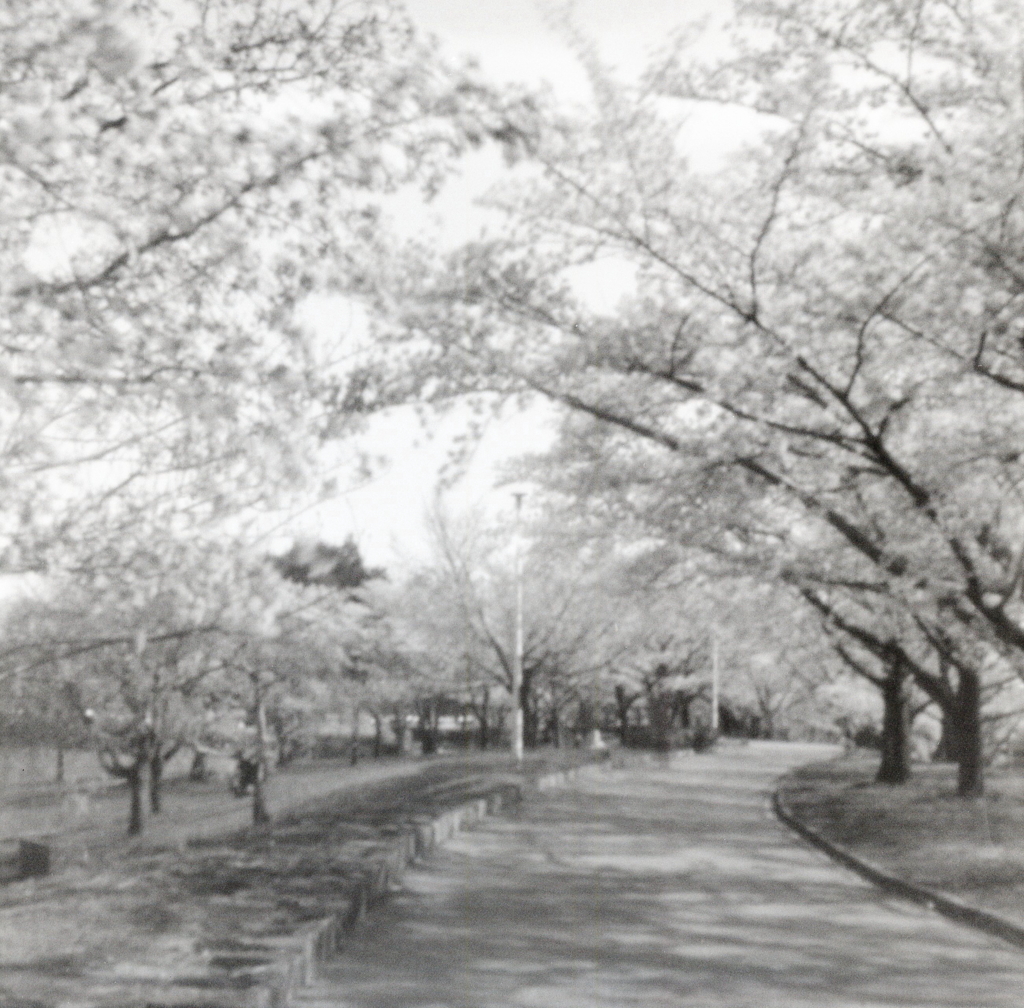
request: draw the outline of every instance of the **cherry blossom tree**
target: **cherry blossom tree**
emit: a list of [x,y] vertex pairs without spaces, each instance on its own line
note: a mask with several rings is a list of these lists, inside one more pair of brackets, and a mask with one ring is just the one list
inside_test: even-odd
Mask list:
[[339,295],[360,278],[363,248],[382,230],[381,198],[408,186],[433,192],[458,153],[501,129],[490,98],[466,74],[446,68],[396,7],[387,2],[186,0],[30,0],[10,6],[0,44],[0,272],[0,381],[5,435],[0,457],[6,504],[0,527],[8,570],[65,567],[67,545],[87,523],[125,524],[132,508],[188,502],[192,521],[279,498],[314,475],[310,467],[319,436],[343,430],[353,415],[337,397],[338,378],[352,352],[334,319],[312,325],[305,307],[312,292]]
[[[686,51],[684,39],[665,53],[639,85],[621,85],[585,46],[580,51],[593,83],[594,106],[587,112],[517,122],[522,149],[538,170],[527,182],[497,191],[491,203],[508,216],[500,236],[471,244],[444,259],[421,248],[380,280],[391,301],[391,339],[417,355],[418,373],[438,396],[461,391],[542,395],[615,430],[621,456],[658,469],[693,461],[702,485],[748,491],[761,499],[763,512],[815,526],[843,567],[852,553],[876,584],[955,669],[964,724],[976,737],[981,689],[974,649],[994,648],[1017,668],[1024,638],[1020,429],[1023,421],[1018,186],[1024,120],[1018,94],[1019,57],[1013,8],[873,0],[800,4],[758,0],[740,4],[733,49],[713,62]],[[689,111],[726,106],[751,123],[747,138],[708,172],[687,156]],[[615,310],[596,309],[582,291],[599,263],[619,266],[624,296]],[[982,792],[980,749],[972,743],[961,753],[961,795]]]

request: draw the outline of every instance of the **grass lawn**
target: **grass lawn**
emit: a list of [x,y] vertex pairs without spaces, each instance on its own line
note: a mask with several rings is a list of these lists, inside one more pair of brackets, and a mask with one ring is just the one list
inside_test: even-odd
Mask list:
[[588,758],[582,751],[531,754],[521,769],[507,761],[444,760],[424,763],[414,774],[387,778],[313,800],[278,818],[268,830],[239,832],[166,849],[142,849],[104,858],[102,864],[73,865],[48,877],[0,886],[0,1004],[5,1008],[46,1008],[53,1004],[79,1004],[83,984],[140,979],[167,981],[204,974],[233,948],[287,934],[309,920],[322,917],[372,867],[367,859],[390,844],[396,827],[416,816],[430,816],[519,778],[579,764]]
[[988,771],[985,798],[968,800],[955,797],[956,768],[950,764],[915,765],[911,782],[897,786],[874,784],[878,756],[855,753],[836,760],[804,767],[783,778],[779,792],[795,815],[824,835],[891,874],[930,889],[937,890],[1024,924],[1024,768],[1008,767]]

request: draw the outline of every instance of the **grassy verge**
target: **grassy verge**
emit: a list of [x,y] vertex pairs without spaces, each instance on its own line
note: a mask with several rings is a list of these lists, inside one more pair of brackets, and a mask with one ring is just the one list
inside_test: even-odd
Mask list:
[[385,851],[396,827],[420,816],[432,816],[523,776],[532,777],[583,761],[585,754],[566,752],[529,756],[521,769],[506,761],[445,760],[426,763],[413,774],[378,781],[310,801],[259,833],[249,830],[167,849],[126,852],[100,866],[75,866],[50,877],[13,884],[0,889],[0,1005],[37,1008],[74,1002],[83,985],[137,979],[182,982],[222,965],[230,971],[233,948],[241,949],[240,960],[250,956],[250,944],[270,941],[322,916],[364,876],[376,851]]
[[874,784],[877,757],[858,754],[796,770],[781,782],[781,795],[797,818],[818,830],[821,834],[893,875],[929,889],[942,892],[1024,924],[1024,768],[1002,768],[989,772],[986,797],[975,800],[957,799],[955,792],[955,768],[949,765],[916,766],[911,782],[896,786]]

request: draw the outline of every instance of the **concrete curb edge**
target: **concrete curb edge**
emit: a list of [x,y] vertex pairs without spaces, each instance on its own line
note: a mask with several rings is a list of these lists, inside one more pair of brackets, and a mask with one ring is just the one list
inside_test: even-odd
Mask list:
[[287,982],[266,992],[266,1008],[290,1008],[301,991],[315,982],[317,960],[340,949],[346,934],[356,927],[373,905],[383,899],[392,886],[397,885],[405,868],[427,856],[432,850],[448,841],[465,828],[499,812],[507,803],[506,795],[511,789],[517,792],[520,799],[526,790],[543,791],[563,786],[580,777],[590,775],[602,767],[598,764],[583,765],[515,783],[505,781],[484,796],[456,806],[436,816],[419,818],[400,836],[401,850],[398,857],[367,890],[360,890],[357,908],[342,919],[336,914],[319,922],[307,935],[302,950],[283,967]]
[[248,973],[243,987],[226,985],[204,990],[184,985],[143,984],[130,991],[121,986],[115,999],[89,1002],[97,1008],[120,1008],[126,1004],[157,1008],[242,1008],[289,1008],[299,1002],[303,990],[316,982],[317,961],[341,949],[345,939],[373,907],[400,883],[403,871],[466,828],[497,812],[529,791],[547,791],[603,769],[603,764],[584,764],[580,766],[514,782],[507,780],[497,783],[485,795],[453,807],[437,815],[416,817],[394,838],[391,851],[347,899],[340,901],[334,912],[281,941],[273,961]]
[[981,930],[1020,948],[1024,948],[1024,928],[996,914],[964,903],[952,897],[923,888],[896,877],[854,854],[842,846],[828,839],[815,829],[797,818],[781,796],[781,788],[776,787],[772,795],[772,809],[779,820],[813,846],[821,850],[834,860],[849,868],[884,891],[938,912],[949,919]]

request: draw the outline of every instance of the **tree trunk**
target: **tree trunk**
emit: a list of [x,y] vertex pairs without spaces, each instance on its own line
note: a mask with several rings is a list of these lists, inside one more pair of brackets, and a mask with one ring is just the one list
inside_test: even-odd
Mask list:
[[524,670],[520,693],[520,704],[523,716],[523,744],[525,749],[535,749],[538,744],[538,713],[536,705],[536,699],[533,695],[532,680],[532,670]]
[[360,728],[360,709],[358,705],[353,707],[350,753],[350,765],[357,766],[359,759]]
[[956,703],[956,728],[955,732],[958,775],[957,793],[959,797],[968,798],[980,797],[984,792],[984,767],[981,728],[981,688],[980,677],[976,671],[959,669],[959,686]]
[[649,721],[652,735],[651,742],[653,748],[659,752],[667,752],[671,749],[670,732],[672,721],[672,697],[664,693],[655,693],[649,697]]
[[376,711],[372,711],[374,723],[373,759],[380,759],[382,752],[382,737],[383,729],[382,716]]
[[909,707],[907,701],[905,686],[906,674],[902,662],[896,661],[891,667],[881,687],[883,703],[883,718],[881,738],[881,760],[876,778],[876,782],[895,785],[905,783],[910,777]]
[[150,810],[153,814],[161,813],[163,756],[158,747],[154,747],[154,751],[149,756],[149,788]]
[[422,703],[420,707],[419,728],[421,754],[425,756],[433,755],[437,749],[437,737],[434,700],[430,699]]
[[538,744],[538,720],[537,713],[534,709],[527,707],[523,707],[523,740],[524,748],[529,749],[535,749]]
[[481,702],[478,711],[479,723],[479,746],[481,750],[485,751],[489,748],[490,742],[489,705],[489,689],[485,686],[482,693]]
[[551,714],[549,724],[549,740],[551,745],[556,749],[561,747],[561,719],[558,709],[554,708]]
[[206,762],[206,755],[197,749],[194,753],[189,772],[188,779],[193,782],[201,782],[206,780],[208,773]]
[[684,731],[694,727],[691,715],[691,708],[694,702],[699,698],[699,694],[692,694],[680,690],[669,696],[668,725],[669,730],[677,719],[680,726]]
[[56,751],[55,782],[58,786],[64,783],[65,775],[65,751],[63,745],[57,744]]
[[258,680],[258,676],[253,677],[255,705],[256,737],[256,773],[253,785],[252,808],[252,821],[254,826],[264,826],[270,822],[270,816],[266,804],[265,786],[266,764],[266,721],[262,687]]
[[616,684],[614,690],[616,713],[618,723],[617,730],[619,741],[624,747],[627,743],[629,723],[628,725],[629,712],[636,698],[635,696],[631,698],[627,696],[624,685]]
[[399,704],[395,704],[393,708],[393,718],[394,732],[399,755],[406,755],[409,750],[409,731],[404,711]]
[[958,741],[955,714],[943,707],[940,714],[941,720],[940,734],[937,746],[932,754],[932,760],[938,762],[958,762]]
[[145,765],[145,760],[140,758],[129,768],[125,774],[129,788],[130,796],[130,808],[128,830],[128,835],[133,836],[140,835],[143,831],[144,822],[143,811],[143,772]]

